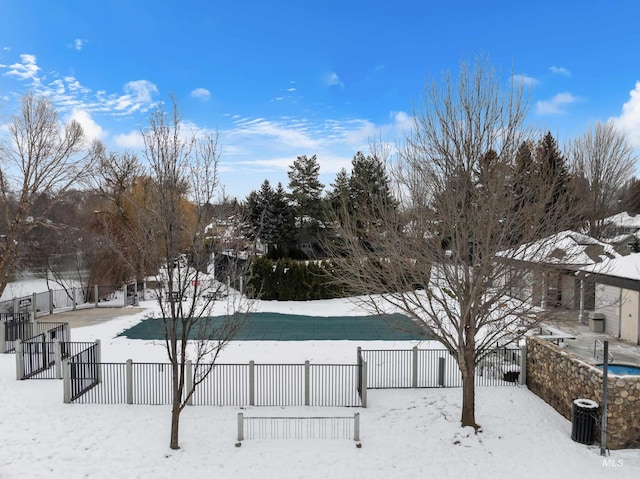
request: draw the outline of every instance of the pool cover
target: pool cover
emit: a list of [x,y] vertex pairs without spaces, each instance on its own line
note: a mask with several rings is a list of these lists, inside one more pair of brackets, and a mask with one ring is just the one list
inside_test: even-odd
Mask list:
[[[263,312],[251,314],[233,339],[240,341],[294,341],[317,340],[356,340],[360,341],[379,340],[425,340],[430,338],[417,326],[406,316],[399,314],[380,316],[342,316],[338,317],[306,316]],[[134,339],[160,340],[164,338],[162,319],[146,319],[135,326],[124,331],[119,335]],[[199,328],[194,327],[190,339],[197,339]],[[225,317],[212,317],[214,325],[222,322]]]

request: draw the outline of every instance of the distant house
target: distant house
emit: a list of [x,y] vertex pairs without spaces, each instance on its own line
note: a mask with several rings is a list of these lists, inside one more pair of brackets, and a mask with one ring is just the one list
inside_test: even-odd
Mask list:
[[584,276],[595,284],[595,299],[593,311],[604,315],[604,329],[607,334],[629,341],[635,344],[640,344],[640,253],[636,253],[606,261],[600,264],[583,267]]
[[206,226],[204,232],[205,238],[211,240],[216,251],[229,252],[233,255],[238,254],[242,251],[250,248],[251,244],[244,235],[241,227],[235,216],[215,220]]
[[628,254],[635,251],[640,245],[640,214],[630,214],[626,212],[621,212],[604,220],[605,226],[603,241],[614,246],[621,254]]
[[552,307],[577,310],[581,307],[588,309],[592,308],[595,300],[593,284],[580,279],[577,275],[583,267],[602,263],[604,261],[620,257],[612,246],[580,233],[567,230],[528,244],[522,245],[513,253],[509,255],[512,259],[514,268],[525,268],[532,271],[525,285],[514,289],[513,295],[545,308]]

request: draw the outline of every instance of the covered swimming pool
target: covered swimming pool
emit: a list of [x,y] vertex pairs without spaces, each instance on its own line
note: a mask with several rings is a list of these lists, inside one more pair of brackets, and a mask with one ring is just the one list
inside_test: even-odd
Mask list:
[[[308,316],[263,312],[251,313],[233,339],[240,341],[296,341],[319,340],[344,340],[361,341],[384,340],[396,341],[403,340],[427,340],[431,338],[406,316],[401,314],[362,316]],[[119,334],[131,339],[159,340],[164,339],[163,319],[143,319],[143,321]],[[225,317],[212,317],[214,328],[216,323],[221,324]],[[197,339],[199,328],[194,328],[191,339]]]

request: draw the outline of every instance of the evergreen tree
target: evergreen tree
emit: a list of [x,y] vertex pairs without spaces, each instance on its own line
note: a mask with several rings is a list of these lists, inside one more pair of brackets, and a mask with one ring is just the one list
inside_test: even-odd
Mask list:
[[345,168],[342,168],[337,174],[333,184],[331,184],[332,189],[328,194],[327,198],[330,209],[335,212],[338,212],[343,206],[348,204],[350,195],[349,184],[349,176]]
[[319,180],[319,175],[320,169],[316,155],[309,157],[303,155],[296,158],[288,173],[289,183],[290,197],[296,210],[298,218],[298,226],[303,229],[306,223],[317,223],[321,215],[322,203],[321,197],[324,186]]
[[260,239],[265,242],[269,243],[272,238],[272,206],[274,202],[275,194],[268,180],[265,179],[259,191],[252,191],[248,196],[243,207],[245,223],[245,229],[244,233],[249,239],[253,240]]
[[279,183],[273,197],[269,218],[271,225],[269,229],[271,233],[270,240],[276,246],[276,256],[288,256],[292,245],[296,243],[297,233],[295,223],[295,215],[294,210],[289,203],[287,199],[287,195],[281,183]]
[[552,184],[553,188],[551,193],[551,197],[546,199],[546,209],[551,218],[559,219],[568,213],[571,199],[570,196],[571,184],[571,180],[565,160],[557,145],[556,141],[549,131],[538,144],[536,148],[536,162],[538,163],[540,179],[544,184]]
[[622,209],[630,214],[636,214],[640,213],[640,180],[635,177],[628,181],[624,188],[622,196],[619,202]]
[[357,152],[352,161],[352,172],[349,181],[349,192],[351,207],[351,211],[358,211],[364,214],[371,215],[377,217],[396,207],[395,201],[391,194],[390,181],[386,172],[385,165],[376,157],[370,155],[366,156],[360,152]]

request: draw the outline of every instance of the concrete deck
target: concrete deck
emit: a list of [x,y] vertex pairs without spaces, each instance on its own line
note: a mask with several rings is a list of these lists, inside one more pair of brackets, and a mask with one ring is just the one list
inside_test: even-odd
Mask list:
[[37,320],[40,322],[68,322],[71,328],[76,328],[94,325],[122,316],[128,316],[143,312],[146,308],[134,307],[131,306],[127,307],[104,307],[80,308],[76,310],[61,312],[48,315],[38,316]]
[[[578,311],[559,311],[553,313],[544,323],[563,332],[568,336],[574,336],[576,339],[564,339],[558,344],[567,350],[572,352],[584,360],[592,364],[601,364],[603,360],[603,349],[602,342],[606,339],[609,343],[610,362],[614,364],[627,364],[640,366],[640,346],[607,335],[603,333],[596,333],[589,331],[589,326],[580,322],[578,318]],[[596,353],[594,356],[594,344]]]

